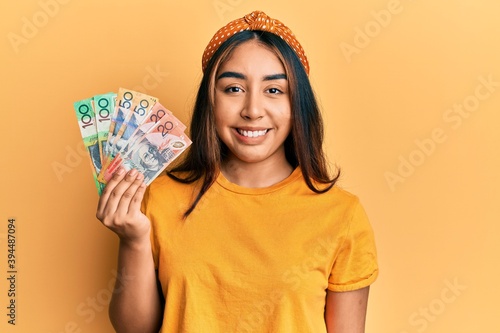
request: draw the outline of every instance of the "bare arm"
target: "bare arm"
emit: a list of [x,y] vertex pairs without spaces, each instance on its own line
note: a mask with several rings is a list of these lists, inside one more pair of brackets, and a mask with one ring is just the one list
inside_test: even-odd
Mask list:
[[118,275],[109,310],[110,319],[116,331],[120,333],[133,332],[158,332],[161,325],[162,311],[162,306],[157,286],[157,282],[151,250],[150,237],[150,221],[140,210],[141,202],[146,188],[143,182],[143,176],[134,170],[127,173],[120,169],[113,177],[107,185],[100,198],[96,216],[107,227],[117,234],[120,240],[118,259]]
[[369,286],[361,289],[347,292],[337,292],[327,291],[326,301],[325,318],[328,333],[365,333],[365,322],[369,290]]

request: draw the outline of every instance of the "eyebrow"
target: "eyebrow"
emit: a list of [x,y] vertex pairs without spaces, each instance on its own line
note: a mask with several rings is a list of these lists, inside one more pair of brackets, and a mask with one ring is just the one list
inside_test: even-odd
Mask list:
[[283,79],[286,80],[287,80],[287,78],[286,74],[282,73],[284,74],[278,74],[268,75],[264,77],[264,81],[279,80]]
[[[239,79],[246,80],[247,78],[244,74],[236,72],[228,71],[220,74],[217,78],[217,80],[224,78],[235,78]],[[287,80],[287,78],[286,74],[271,74],[273,75],[268,75],[264,76],[263,81],[281,80],[282,79]]]

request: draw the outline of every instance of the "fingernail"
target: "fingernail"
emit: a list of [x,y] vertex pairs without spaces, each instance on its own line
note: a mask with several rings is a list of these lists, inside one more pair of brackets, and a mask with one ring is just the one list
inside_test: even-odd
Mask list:
[[144,175],[141,173],[139,173],[136,178],[137,179],[139,180],[144,178]]
[[125,168],[121,167],[115,172],[119,175],[120,175],[124,173],[124,169]]
[[132,169],[129,173],[130,176],[135,176],[137,174],[137,170],[136,169]]

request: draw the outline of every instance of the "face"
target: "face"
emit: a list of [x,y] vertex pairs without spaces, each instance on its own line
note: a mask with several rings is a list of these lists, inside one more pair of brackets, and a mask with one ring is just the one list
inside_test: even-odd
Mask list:
[[138,163],[148,169],[158,168],[159,164],[158,154],[157,148],[151,145],[150,145],[145,144],[140,146],[137,150],[136,158]]
[[265,162],[282,164],[286,160],[284,148],[284,142],[290,132],[291,126],[291,112],[288,81],[286,77],[284,66],[276,55],[270,50],[256,41],[248,41],[237,47],[232,54],[219,68],[215,78],[215,106],[214,110],[217,134],[229,149],[230,153],[228,159],[234,162],[253,163]]

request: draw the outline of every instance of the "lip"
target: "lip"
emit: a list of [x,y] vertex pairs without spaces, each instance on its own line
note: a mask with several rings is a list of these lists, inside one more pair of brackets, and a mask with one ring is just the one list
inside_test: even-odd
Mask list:
[[252,127],[244,126],[242,127],[234,127],[235,130],[255,131],[258,131],[269,130],[272,128],[266,127]]

